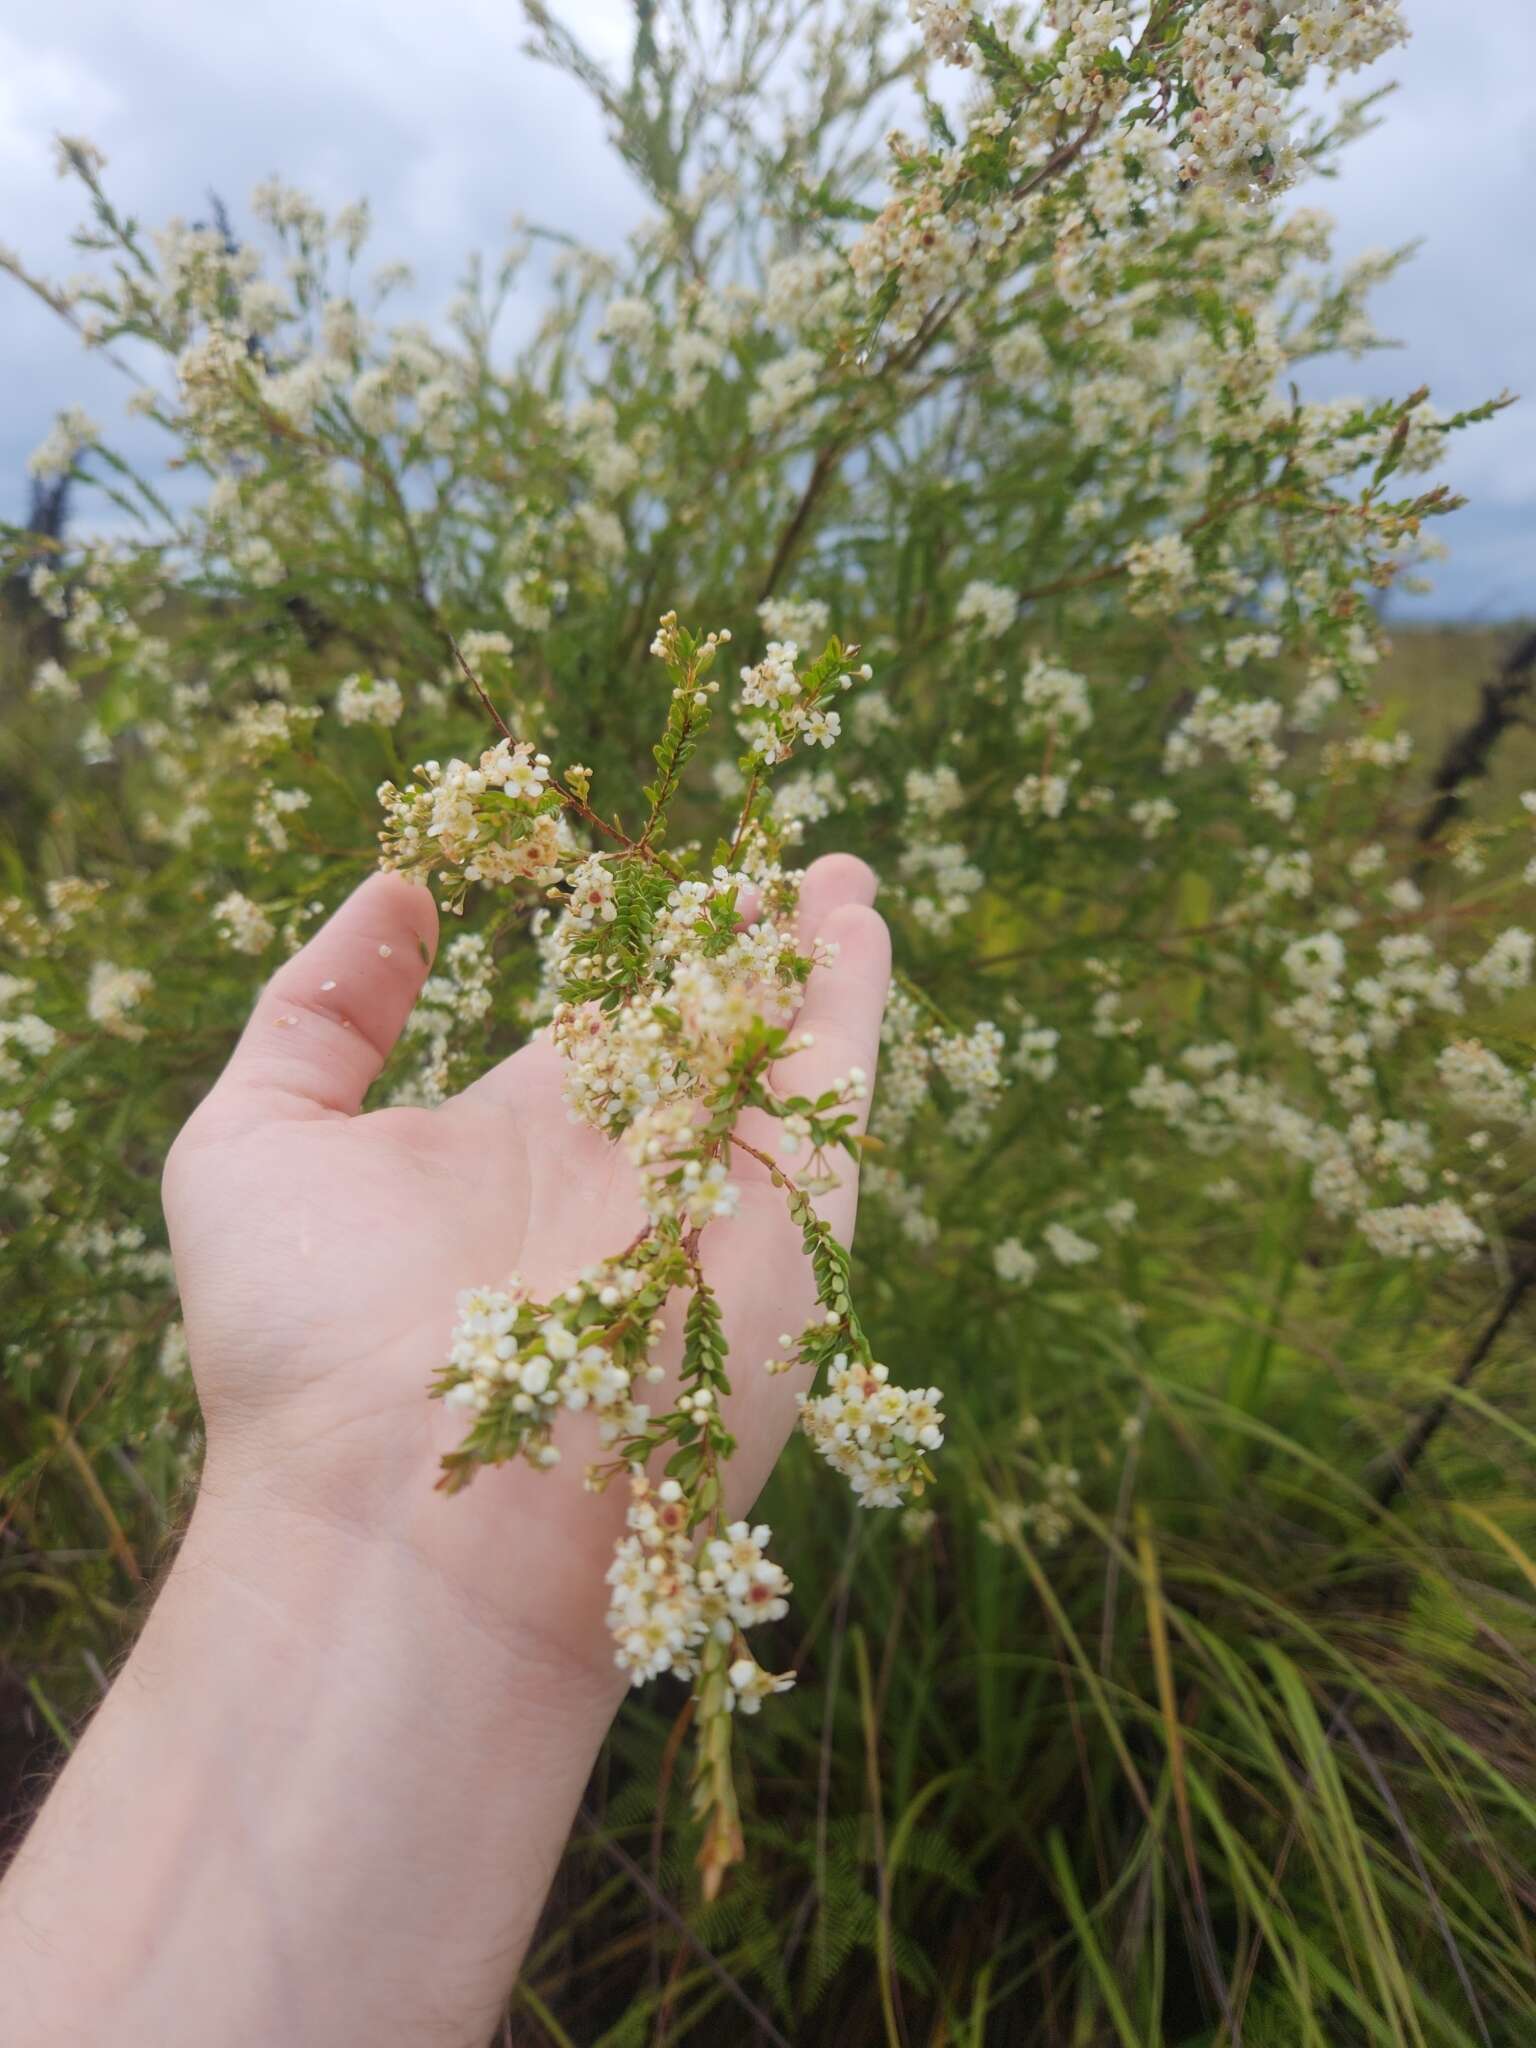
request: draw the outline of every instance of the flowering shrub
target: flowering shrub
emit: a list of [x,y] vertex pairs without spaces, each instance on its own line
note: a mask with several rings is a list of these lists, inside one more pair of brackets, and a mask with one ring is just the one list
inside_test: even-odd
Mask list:
[[[645,16],[629,82],[608,81],[540,4],[528,8],[542,52],[598,89],[653,213],[621,255],[548,245],[536,231],[472,271],[442,328],[392,317],[400,269],[363,271],[368,215],[263,185],[250,234],[123,216],[88,143],[60,144],[88,200],[87,270],[62,283],[5,263],[128,373],[172,460],[145,475],[79,412],[58,421],[33,463],[99,494],[78,539],[11,530],[0,1080],[13,1303],[4,1358],[26,1638],[64,1696],[196,1467],[196,1426],[154,1178],[170,1134],[216,1068],[255,986],[374,859],[426,879],[458,916],[383,1091],[432,1104],[537,1027],[561,1048],[572,1113],[614,1135],[645,1191],[645,1234],[544,1302],[487,1274],[423,1378],[465,1421],[450,1486],[488,1459],[556,1457],[560,1411],[592,1409],[632,1512],[609,1576],[615,1653],[634,1678],[689,1678],[703,1741],[788,1682],[744,1632],[783,1619],[789,1584],[760,1527],[723,1523],[716,1473],[731,1448],[726,1354],[696,1242],[729,1222],[741,1110],[777,1123],[769,1166],[804,1235],[822,1310],[767,1366],[801,1373],[805,1434],[870,1507],[915,1497],[950,1410],[947,1486],[827,1540],[828,1504],[793,1458],[780,1485],[819,1681],[753,1726],[743,1820],[760,1861],[693,1920],[668,1987],[626,1986],[629,2014],[710,2036],[721,1980],[847,2037],[901,2039],[903,1997],[961,2038],[1090,2039],[1465,2042],[1536,2008],[1517,1825],[1531,1798],[1529,1514],[1503,1476],[1533,1440],[1529,1386],[1485,1398],[1472,1382],[1529,1287],[1533,793],[1506,815],[1459,814],[1427,835],[1411,732],[1380,691],[1374,591],[1417,573],[1451,496],[1427,478],[1448,436],[1490,412],[1443,417],[1428,397],[1309,402],[1293,380],[1309,357],[1372,347],[1367,295],[1396,257],[1331,269],[1327,218],[1274,196],[1325,171],[1368,103],[1310,120],[1302,88],[1348,76],[1402,39],[1392,0],[1063,0],[990,18],[928,0],[825,0],[794,21],[756,0],[702,27],[688,9]],[[852,847],[878,869],[898,944],[853,1267],[815,1213],[870,1076],[804,1099],[771,1085],[808,961],[792,938],[797,865],[822,844]],[[666,1414],[646,1408],[656,1320],[687,1293],[683,1388]],[[673,1752],[640,1707],[620,1735],[650,1805]],[[545,311],[521,350],[496,339],[508,297],[534,277]],[[1022,1905],[976,1933],[952,1901],[977,1885]],[[707,1878],[737,1821],[725,1793],[705,1817]],[[739,671],[733,730],[708,719],[726,660]],[[48,1557],[108,1545],[62,1581]]]

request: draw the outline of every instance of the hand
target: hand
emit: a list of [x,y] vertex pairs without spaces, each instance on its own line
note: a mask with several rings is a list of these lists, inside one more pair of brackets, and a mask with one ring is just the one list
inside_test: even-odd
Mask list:
[[[153,2040],[158,2047],[317,2048],[364,2038],[377,2048],[485,2041],[512,1983],[621,1685],[602,1624],[603,1574],[625,1501],[582,1491],[584,1416],[565,1416],[566,1461],[551,1472],[491,1469],[453,1499],[434,1490],[438,1458],[463,1425],[426,1396],[463,1287],[521,1274],[541,1294],[631,1241],[642,1218],[625,1155],[566,1116],[556,1056],[537,1041],[440,1108],[359,1111],[423,983],[436,919],[427,891],[382,876],[366,883],[264,992],[226,1072],[179,1137],[166,1170],[166,1209],[207,1436],[206,1467],[192,1524],[138,1643],[0,1886],[0,2039],[71,2048]],[[814,1299],[797,1234],[763,1168],[738,1155],[739,1214],[706,1230],[701,1247],[732,1346],[733,1510],[748,1506],[793,1423],[794,1382],[760,1370]],[[837,941],[839,958],[812,975],[799,1020],[816,1042],[790,1060],[794,1090],[813,1093],[854,1064],[873,1070],[889,957],[867,868],[835,858],[811,869],[803,899],[803,934]],[[846,1238],[855,1216],[852,1170],[822,1210]]]
[[[447,1599],[483,1629],[620,1690],[603,1624],[604,1573],[627,1501],[621,1485],[597,1500],[580,1483],[597,1441],[588,1417],[561,1418],[562,1465],[545,1474],[517,1464],[480,1473],[468,1493],[449,1498],[434,1490],[438,1459],[465,1427],[426,1391],[446,1352],[458,1289],[520,1276],[543,1298],[632,1240],[643,1221],[632,1169],[615,1144],[567,1116],[558,1057],[542,1035],[441,1107],[359,1110],[424,981],[437,927],[428,891],[385,875],[366,882],[264,991],[225,1073],[179,1137],[166,1168],[165,1206],[208,1443],[205,1493],[248,1508],[339,1525],[396,1544],[421,1563],[426,1597]],[[704,1231],[703,1267],[722,1298],[734,1391],[727,1418],[741,1445],[730,1467],[730,1511],[742,1514],[760,1489],[794,1421],[798,1373],[770,1379],[761,1366],[808,1316],[815,1300],[799,1237],[763,1165],[738,1151],[730,1168],[743,1193],[738,1215]],[[813,1095],[856,1064],[873,1074],[889,967],[888,935],[871,907],[875,878],[860,861],[835,855],[810,868],[801,899],[801,942],[835,941],[837,962],[814,971],[797,1024],[815,1043],[784,1062],[789,1088]],[[857,1171],[844,1160],[840,1186],[817,1204],[846,1242],[853,1230]],[[750,1138],[767,1149],[777,1134],[761,1116]]]

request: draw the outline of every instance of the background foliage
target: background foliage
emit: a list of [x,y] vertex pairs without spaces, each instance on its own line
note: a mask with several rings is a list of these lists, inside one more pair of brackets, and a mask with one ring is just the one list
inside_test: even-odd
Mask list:
[[[513,728],[591,770],[598,807],[631,812],[664,705],[646,649],[659,611],[733,629],[743,661],[772,636],[860,640],[877,674],[780,800],[808,852],[846,845],[880,870],[900,968],[857,1254],[867,1319],[901,1378],[943,1382],[951,1421],[939,1492],[907,1516],[867,1515],[796,1445],[767,1507],[800,1593],[783,1649],[802,1682],[743,1732],[750,1863],[716,1903],[698,1902],[673,1700],[634,1701],[613,1733],[508,2024],[527,2040],[1188,2044],[1515,2044],[1535,2024],[1531,1276],[1529,831],[1516,725],[1529,667],[1470,702],[1506,650],[1412,637],[1382,665],[1371,590],[1413,570],[1445,495],[1415,480],[1454,423],[1411,399],[1304,406],[1288,372],[1316,350],[1371,346],[1365,295],[1381,265],[1330,276],[1325,222],[1246,190],[1321,168],[1360,114],[1228,173],[1188,154],[1201,6],[1125,10],[1135,36],[1090,47],[1080,8],[972,33],[967,71],[941,78],[885,8],[639,8],[633,72],[610,79],[536,6],[534,35],[601,98],[655,221],[617,261],[534,231],[470,273],[447,329],[391,324],[388,276],[364,268],[365,210],[332,218],[275,182],[242,218],[149,232],[117,213],[89,145],[63,146],[88,198],[87,275],[62,286],[11,265],[124,370],[169,437],[166,475],[132,475],[91,421],[67,417],[40,453],[36,518],[7,535],[0,745],[0,1137],[7,1159],[0,1550],[7,1769],[17,1789],[86,1711],[134,1625],[195,1483],[199,1438],[156,1193],[164,1149],[221,1062],[259,980],[372,858],[379,781],[491,739],[448,653],[455,635]],[[473,898],[380,1094],[431,1100],[515,1043],[537,1017],[536,896]],[[538,333],[509,355],[497,315],[513,292],[542,294]],[[921,7],[934,53],[955,10]],[[728,809],[734,747],[712,764]]]

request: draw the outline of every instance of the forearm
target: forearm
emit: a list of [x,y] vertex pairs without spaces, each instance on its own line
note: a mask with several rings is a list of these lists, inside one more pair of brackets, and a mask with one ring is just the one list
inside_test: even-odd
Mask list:
[[505,1641],[464,1610],[407,1546],[205,1498],[136,1648],[0,1887],[0,2038],[34,2044],[221,2044],[475,2044],[486,2039],[534,1923],[613,1702],[599,1685],[530,1644]]

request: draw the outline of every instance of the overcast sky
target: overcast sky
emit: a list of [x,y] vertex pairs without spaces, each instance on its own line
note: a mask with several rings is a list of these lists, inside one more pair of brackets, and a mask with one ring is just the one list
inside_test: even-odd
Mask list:
[[[75,188],[55,179],[50,138],[57,131],[86,134],[108,153],[113,194],[142,220],[205,216],[210,188],[225,197],[239,223],[252,184],[276,170],[332,205],[366,194],[375,210],[374,258],[412,262],[427,306],[444,302],[468,248],[497,246],[515,210],[601,243],[614,241],[638,213],[637,201],[580,89],[524,56],[517,0],[271,0],[249,10],[182,0],[56,0],[0,27],[0,239],[55,276],[77,267],[66,237],[79,216]],[[1381,129],[1355,147],[1342,178],[1307,195],[1339,216],[1343,254],[1423,237],[1420,255],[1377,299],[1378,325],[1404,343],[1402,354],[1323,369],[1314,391],[1403,390],[1424,381],[1446,411],[1509,387],[1530,399],[1460,439],[1447,474],[1472,504],[1440,531],[1454,546],[1432,596],[1397,614],[1504,618],[1536,607],[1536,0],[1405,0],[1415,40],[1377,70],[1402,82]],[[83,356],[50,314],[0,277],[0,516],[15,517],[25,498],[24,463],[59,407],[77,401],[115,429],[125,386],[101,364]],[[566,11],[595,50],[617,56],[627,45],[625,0],[569,0]]]

